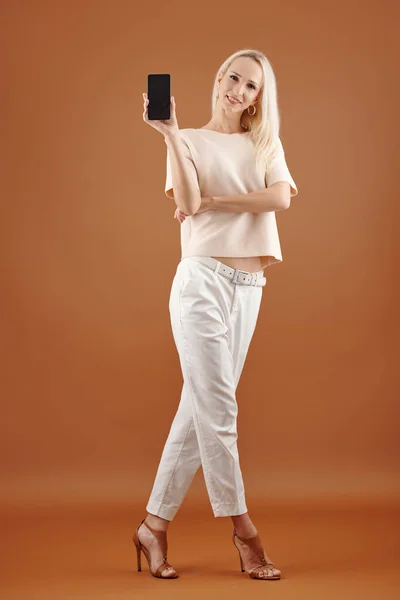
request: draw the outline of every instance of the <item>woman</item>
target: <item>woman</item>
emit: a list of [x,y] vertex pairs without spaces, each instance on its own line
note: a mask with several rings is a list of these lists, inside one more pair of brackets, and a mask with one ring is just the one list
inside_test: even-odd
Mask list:
[[180,402],[166,442],[146,510],[148,514],[134,533],[139,569],[142,549],[153,577],[176,578],[178,574],[167,561],[167,528],[183,500],[198,469],[201,464],[214,516],[230,516],[234,524],[233,541],[239,553],[242,571],[257,579],[280,579],[280,573],[267,556],[256,528],[248,515],[238,453],[236,424],[238,409],[235,393],[257,321],[265,279],[263,268],[282,261],[275,212],[289,208],[291,196],[298,195],[297,187],[289,172],[279,134],[279,118],[275,77],[271,66],[264,54],[255,50],[242,50],[231,55],[218,70],[213,89],[211,120],[201,129],[179,129],[176,118],[175,101],[171,97],[171,119],[163,121],[148,121],[147,116],[148,100],[145,93],[143,120],[163,134],[167,148],[167,173],[165,193],[176,202],[175,218],[181,223],[181,240],[182,256],[173,281],[169,305],[173,333],[180,359],[184,381]]

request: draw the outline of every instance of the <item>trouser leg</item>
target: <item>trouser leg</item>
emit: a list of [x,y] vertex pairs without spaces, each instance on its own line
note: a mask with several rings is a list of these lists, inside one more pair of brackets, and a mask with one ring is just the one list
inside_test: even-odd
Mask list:
[[243,483],[238,454],[236,425],[238,410],[236,391],[256,322],[261,299],[261,288],[252,286],[234,286],[232,282],[199,263],[188,261],[180,264],[171,290],[170,307],[172,329],[180,359],[184,380],[180,403],[166,442],[147,507],[147,511],[169,520],[173,518],[188,490],[193,478],[201,463],[212,508],[215,516],[242,514],[247,511]]
[[172,422],[170,430],[166,441],[163,450],[151,493],[146,508],[147,512],[157,515],[168,520],[172,520],[180,506],[201,463],[199,448],[192,413],[192,406],[185,381],[182,387],[181,398],[178,409]]

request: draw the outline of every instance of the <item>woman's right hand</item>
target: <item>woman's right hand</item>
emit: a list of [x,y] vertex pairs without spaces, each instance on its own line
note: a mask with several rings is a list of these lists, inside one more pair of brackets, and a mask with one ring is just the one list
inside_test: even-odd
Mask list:
[[148,106],[149,100],[146,93],[143,93],[144,105],[143,120],[151,126],[162,133],[165,136],[180,130],[176,118],[175,103],[175,99],[171,96],[170,107],[170,119],[166,120],[148,120]]

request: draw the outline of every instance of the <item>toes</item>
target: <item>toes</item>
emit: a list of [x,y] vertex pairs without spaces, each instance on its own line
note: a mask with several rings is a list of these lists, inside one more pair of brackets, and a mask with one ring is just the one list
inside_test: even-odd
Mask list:
[[168,568],[162,572],[162,577],[170,577],[172,575],[176,574],[175,570],[171,567],[169,568]]
[[275,577],[279,575],[280,575],[280,571],[278,569],[272,568],[268,568],[270,569],[265,569],[259,572],[258,575],[260,578],[264,578]]
[[265,570],[260,570],[258,574],[259,578],[265,578],[266,572]]

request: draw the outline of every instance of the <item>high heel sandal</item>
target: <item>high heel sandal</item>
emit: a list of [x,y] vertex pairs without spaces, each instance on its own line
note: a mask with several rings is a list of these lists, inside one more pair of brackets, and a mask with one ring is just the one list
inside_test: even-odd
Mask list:
[[[166,579],[170,579],[179,577],[177,573],[165,576],[161,575],[167,568],[174,568],[167,561],[167,537],[165,531],[157,531],[150,527],[144,518],[133,534],[133,541],[135,544],[137,552],[137,570],[141,572],[141,550],[145,554],[149,567],[150,573],[155,577]],[[159,544],[163,554],[163,560],[154,573],[151,569],[151,565],[150,554],[147,548],[140,541],[138,535],[138,530],[143,523],[153,534],[156,538]]]
[[[258,533],[254,536],[250,538],[242,538],[238,536],[234,528],[233,535],[233,542],[239,553],[240,559],[240,563],[242,572],[246,571],[251,578],[260,579],[280,579],[280,572],[269,559],[266,561],[266,555],[263,548],[260,536]],[[256,554],[260,561],[260,565],[255,567],[250,570],[245,569],[239,548],[235,541],[236,536],[242,543],[245,544]],[[264,571],[271,570],[274,574],[270,576],[258,575]]]

